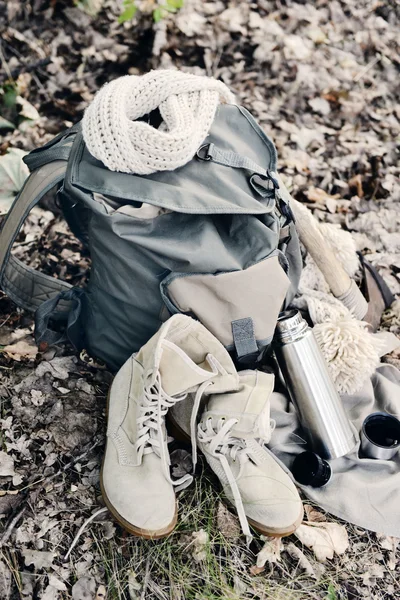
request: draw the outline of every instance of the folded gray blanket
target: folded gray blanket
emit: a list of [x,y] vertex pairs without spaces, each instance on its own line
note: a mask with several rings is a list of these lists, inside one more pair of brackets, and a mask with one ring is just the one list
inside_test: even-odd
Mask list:
[[[299,486],[307,497],[324,509],[337,517],[367,529],[390,536],[400,537],[400,452],[390,461],[359,458],[358,454],[359,444],[350,455],[330,461],[333,474],[331,481],[324,488],[313,488],[309,486]],[[372,377],[358,394],[342,398],[350,419],[359,433],[365,416],[377,411],[387,412],[400,418],[400,371],[390,364],[381,364]],[[297,454],[308,449],[293,405],[285,395],[274,392],[271,399],[271,416],[277,423],[268,447],[288,469]]]

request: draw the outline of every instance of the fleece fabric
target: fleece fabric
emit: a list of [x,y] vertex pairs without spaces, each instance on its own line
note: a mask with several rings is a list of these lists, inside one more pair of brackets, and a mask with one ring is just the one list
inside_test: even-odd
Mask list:
[[[333,477],[325,487],[315,488],[308,486],[299,486],[308,498],[330,513],[344,520],[364,528],[390,536],[400,537],[400,451],[392,460],[376,460],[359,456],[359,443],[350,455],[330,461]],[[361,391],[354,395],[342,395],[346,410],[355,429],[360,432],[364,419],[373,412],[383,411],[400,418],[400,371],[390,364],[381,364],[370,379],[364,385]],[[277,422],[268,447],[289,470],[296,455],[308,449],[307,444],[294,407],[285,394],[274,392],[271,399],[271,418]]]

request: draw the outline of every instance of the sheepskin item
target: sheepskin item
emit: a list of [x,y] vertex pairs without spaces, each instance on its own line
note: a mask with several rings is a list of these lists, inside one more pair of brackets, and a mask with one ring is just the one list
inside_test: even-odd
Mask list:
[[[213,121],[219,102],[234,103],[234,97],[226,85],[212,78],[170,70],[156,70],[141,76],[127,76],[121,77],[103,86],[85,112],[82,125],[84,139],[90,153],[112,171],[144,175],[160,171],[174,170],[184,165],[191,160],[206,137]],[[163,121],[158,129],[139,119],[158,108]]]
[[319,223],[318,226],[327,244],[334,250],[337,257],[350,277],[353,278],[360,269],[359,259],[357,253],[357,246],[355,241],[350,233],[342,229],[340,226],[328,223]]
[[[338,392],[342,394],[354,394],[360,390],[367,379],[371,377],[380,362],[380,353],[382,346],[382,341],[368,332],[366,323],[355,318],[344,304],[329,292],[329,288],[321,272],[310,255],[307,255],[299,286],[300,296],[293,302],[298,309],[307,309],[314,326],[313,330],[328,365],[329,370]],[[339,229],[335,226],[330,224],[318,224],[326,242],[334,251],[349,276],[354,277],[359,267],[355,244],[350,233]]]

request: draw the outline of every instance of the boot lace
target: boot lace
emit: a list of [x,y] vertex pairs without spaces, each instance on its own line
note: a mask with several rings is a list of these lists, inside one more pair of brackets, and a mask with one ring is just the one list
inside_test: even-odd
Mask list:
[[[252,536],[238,485],[228,460],[229,456],[234,461],[239,461],[239,477],[244,463],[249,459],[257,465],[257,460],[253,449],[247,446],[245,439],[236,437],[231,434],[231,429],[240,421],[235,418],[227,419],[221,417],[214,428],[212,420],[210,417],[204,422],[198,424],[198,438],[201,443],[209,445],[209,451],[213,456],[219,460],[226,476],[231,489],[242,530],[246,537],[249,546]],[[257,434],[259,437],[259,441],[268,440],[275,423],[271,420],[268,430],[261,428],[262,422],[260,418]]]
[[175,404],[185,399],[188,394],[184,394],[173,397],[168,395],[163,389],[161,383],[161,377],[158,371],[154,383],[145,385],[141,402],[138,406],[137,427],[138,427],[136,448],[140,462],[145,454],[155,453],[160,457],[164,474],[167,480],[174,486],[183,485],[185,487],[190,484],[193,478],[189,473],[178,480],[172,480],[169,469],[170,464],[169,455],[167,447],[167,437],[165,427],[165,417],[169,409]]
[[[142,460],[143,455],[154,452],[160,457],[165,477],[173,486],[178,486],[182,489],[189,486],[194,477],[188,473],[178,480],[172,480],[169,469],[170,461],[167,446],[167,437],[165,429],[165,417],[168,411],[173,405],[186,399],[188,395],[187,393],[172,397],[167,394],[162,387],[161,376],[158,371],[154,383],[145,385],[141,402],[138,406],[139,414],[137,418],[138,436],[136,446],[139,460]],[[206,389],[213,384],[212,381],[206,381],[199,386],[196,392],[191,417],[191,438],[193,469],[194,473],[197,461],[196,419],[202,397]],[[218,374],[220,366],[212,355],[208,355],[209,363],[214,375]],[[148,380],[149,382],[153,374],[149,373]]]

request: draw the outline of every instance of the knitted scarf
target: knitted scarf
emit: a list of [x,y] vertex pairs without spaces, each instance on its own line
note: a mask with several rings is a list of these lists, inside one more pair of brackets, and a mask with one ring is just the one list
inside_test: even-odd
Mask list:
[[[234,97],[225,84],[212,78],[170,70],[156,70],[141,76],[127,76],[121,77],[107,84],[98,92],[86,111],[83,120],[83,136],[89,152],[111,170],[127,173],[144,175],[160,171],[173,170],[184,165],[191,160],[209,132],[219,102],[234,103]],[[161,126],[157,129],[144,121],[137,120],[158,108],[162,118]]]

